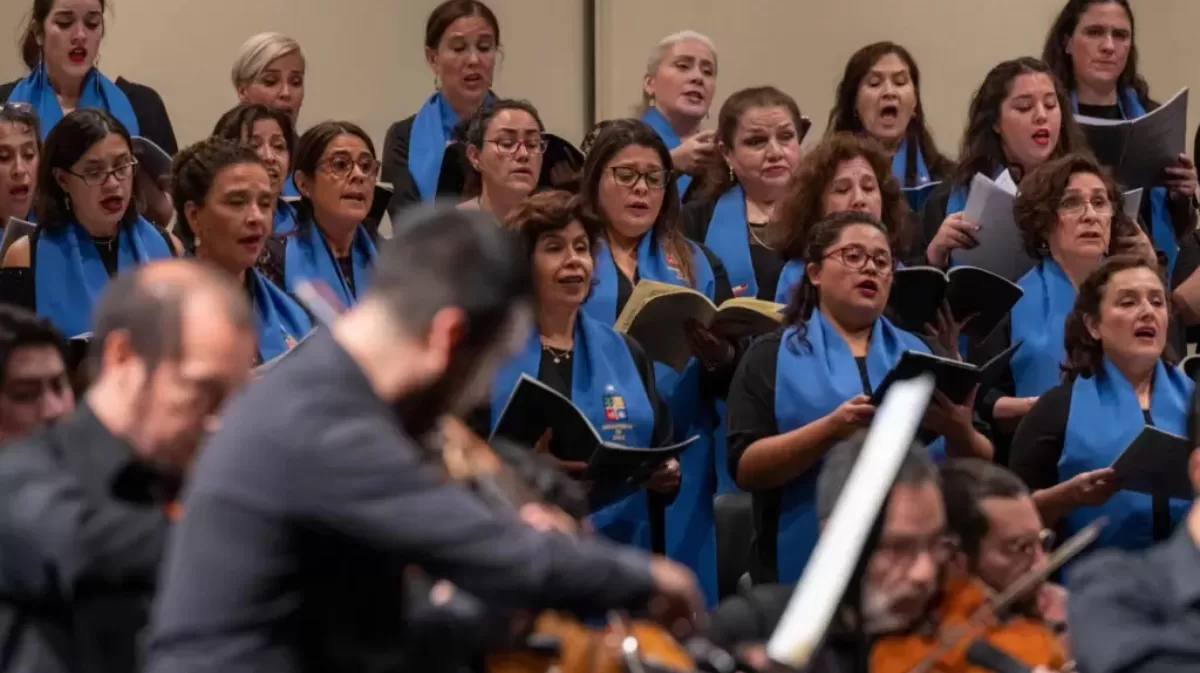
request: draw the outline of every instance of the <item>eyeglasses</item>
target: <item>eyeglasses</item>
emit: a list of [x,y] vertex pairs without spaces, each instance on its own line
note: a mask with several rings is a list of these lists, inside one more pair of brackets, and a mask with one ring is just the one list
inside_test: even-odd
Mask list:
[[70,387],[70,381],[66,373],[62,373],[42,378],[25,378],[12,381],[0,391],[1,394],[15,404],[33,404],[48,394],[58,396],[64,394]]
[[958,539],[951,535],[941,535],[932,539],[921,541],[911,540],[882,541],[876,549],[875,554],[889,567],[895,569],[904,569],[911,568],[917,561],[922,554],[928,554],[933,562],[937,565],[941,565],[950,559],[958,545]]
[[873,262],[876,269],[880,274],[887,275],[891,274],[894,266],[894,262],[890,253],[877,252],[873,254],[868,253],[866,249],[858,245],[850,245],[828,252],[823,259],[837,259],[846,267],[855,271],[860,271],[866,268],[868,261]]
[[36,114],[36,111],[32,104],[25,102],[6,102],[0,105],[0,114],[8,112],[13,112],[23,114]]
[[1097,215],[1110,215],[1113,211],[1113,203],[1106,197],[1097,196],[1087,199],[1080,195],[1068,195],[1062,199],[1059,205],[1059,210],[1067,215],[1078,216],[1084,214],[1089,203]]
[[1037,550],[1047,551],[1052,548],[1056,539],[1054,532],[1048,529],[1041,529],[1036,537],[1030,538],[1009,540],[1001,542],[1001,547],[1008,556],[1032,557]]
[[542,154],[547,150],[548,144],[546,140],[539,138],[531,138],[523,140],[519,140],[515,138],[503,138],[496,140],[486,140],[496,147],[497,152],[506,155],[516,154],[520,147],[524,147],[529,154]]
[[347,179],[356,166],[367,179],[375,179],[381,163],[374,158],[365,155],[360,157],[356,160],[347,155],[339,154],[322,160],[321,164],[335,179],[342,180]]
[[655,190],[663,189],[667,179],[666,170],[658,169],[647,172],[642,172],[631,166],[616,166],[611,168],[614,180],[618,185],[629,188],[635,187],[639,180],[643,180],[648,190]]
[[110,169],[90,169],[82,173],[78,173],[68,170],[66,172],[81,179],[86,186],[99,186],[105,184],[111,176],[119,182],[124,182],[130,180],[136,172],[138,163],[135,159]]

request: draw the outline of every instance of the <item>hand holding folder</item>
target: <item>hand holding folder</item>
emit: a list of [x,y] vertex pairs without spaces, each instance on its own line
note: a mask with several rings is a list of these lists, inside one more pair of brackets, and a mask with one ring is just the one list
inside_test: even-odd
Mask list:
[[953,404],[962,405],[978,385],[977,395],[994,385],[999,375],[1009,364],[1013,355],[1022,342],[1016,342],[981,366],[918,351],[905,351],[897,363],[888,373],[871,395],[872,404],[879,404],[891,386],[900,381],[916,378],[924,374],[932,374],[935,381],[936,390],[945,395]]

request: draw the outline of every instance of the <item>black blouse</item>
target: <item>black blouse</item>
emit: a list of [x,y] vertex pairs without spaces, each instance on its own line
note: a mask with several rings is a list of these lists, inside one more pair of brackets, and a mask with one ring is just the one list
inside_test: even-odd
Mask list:
[[[780,253],[763,245],[753,237],[748,237],[750,244],[750,255],[758,290],[756,298],[767,301],[774,301],[779,278],[786,261]],[[702,243],[706,239],[716,203],[713,199],[691,201],[684,205],[680,214],[681,222],[685,235],[693,241]],[[759,239],[764,239],[766,223],[747,223],[753,228]]]

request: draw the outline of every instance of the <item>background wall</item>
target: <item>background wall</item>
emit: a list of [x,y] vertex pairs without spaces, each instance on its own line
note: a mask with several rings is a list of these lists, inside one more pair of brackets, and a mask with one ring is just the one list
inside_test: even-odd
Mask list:
[[[973,0],[839,0],[835,2],[775,0],[597,0],[597,115],[601,117],[627,115],[640,97],[640,83],[649,49],[664,35],[689,27],[712,36],[720,53],[717,108],[727,94],[747,86],[771,82],[793,95],[815,123],[810,142],[822,133],[838,79],[849,55],[863,44],[893,38],[910,48],[922,67],[924,101],[937,141],[947,153],[955,153],[970,95],[990,67],[1005,58],[1039,53],[1046,29],[1061,3],[1057,0],[1008,0],[1000,4]],[[251,33],[276,29],[300,39],[308,58],[307,94],[300,126],[335,117],[358,121],[380,142],[389,124],[413,113],[432,89],[432,76],[422,58],[424,20],[438,0],[116,0],[100,65],[109,76],[121,75],[154,86],[165,98],[181,143],[197,140],[209,131],[217,116],[235,102],[228,71],[238,47]],[[505,52],[495,87],[501,94],[533,100],[552,129],[578,141],[585,131],[583,0],[488,0],[500,19]],[[1193,28],[1200,23],[1200,1],[1156,0],[1136,3],[1142,67],[1157,98],[1164,99],[1186,84],[1200,91],[1200,61],[1195,54]],[[3,0],[0,4],[0,55],[0,76],[13,79],[22,73],[15,46],[30,0]],[[1192,127],[1200,122],[1200,100],[1192,105]]]

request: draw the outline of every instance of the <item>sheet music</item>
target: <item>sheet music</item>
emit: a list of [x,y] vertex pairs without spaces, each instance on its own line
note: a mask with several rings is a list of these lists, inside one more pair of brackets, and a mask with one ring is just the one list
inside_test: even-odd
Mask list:
[[1137,220],[1140,212],[1142,198],[1144,189],[1138,188],[1124,192],[1124,204],[1123,211],[1127,217],[1135,221]]
[[1177,165],[1179,155],[1186,152],[1188,95],[1190,91],[1185,87],[1158,108],[1134,120],[1112,120],[1076,115],[1077,120],[1086,134],[1094,152],[1101,161],[1112,168],[1118,182],[1127,187],[1137,186],[1146,187],[1161,181],[1165,167]]
[[934,389],[934,378],[928,374],[917,378],[895,383],[888,391],[871,425],[863,447],[825,529],[776,629],[768,643],[767,651],[772,660],[803,671],[819,648],[852,577],[870,531],[912,442]]
[[1006,170],[996,182],[981,174],[976,174],[973,178],[963,216],[965,220],[976,223],[980,228],[976,236],[979,244],[975,248],[954,250],[950,255],[955,263],[976,266],[1015,282],[1036,265],[1036,261],[1025,252],[1023,241],[1015,220],[1014,211],[1016,185]]

